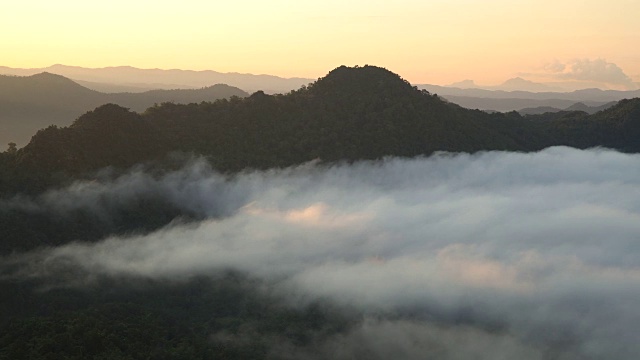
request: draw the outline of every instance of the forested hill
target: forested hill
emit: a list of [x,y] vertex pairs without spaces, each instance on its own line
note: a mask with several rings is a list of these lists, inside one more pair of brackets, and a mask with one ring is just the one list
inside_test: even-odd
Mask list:
[[267,95],[259,91],[248,97],[184,105],[167,103],[152,107],[139,114],[113,104],[104,105],[78,118],[71,126],[62,128],[53,126],[40,130],[25,148],[2,153],[1,193],[37,192],[66,179],[109,166],[124,168],[143,162],[161,159],[175,151],[207,156],[215,168],[224,171],[236,171],[246,168],[263,168],[288,166],[316,159],[327,161],[374,159],[386,156],[412,156],[432,153],[436,151],[469,152],[485,150],[533,151],[554,145],[567,145],[581,148],[604,146],[631,152],[640,151],[640,99],[626,100],[611,108],[593,115],[582,112],[568,112],[523,117],[514,112],[490,114],[475,110],[469,110],[443,101],[434,94],[419,90],[392,72],[373,66],[350,68],[342,66],[310,85],[285,95]]
[[[542,168],[534,164],[550,160],[507,156],[519,166],[505,166],[501,154],[487,154],[485,161],[457,157],[433,167],[420,161],[391,165],[366,164],[325,170],[322,165],[292,171],[245,175],[233,173],[243,169],[281,167],[313,160],[328,162],[428,154],[441,150],[473,152],[481,150],[534,151],[554,144],[581,147],[606,146],[630,152],[640,152],[640,99],[625,100],[592,116],[578,110],[523,117],[516,112],[491,114],[462,108],[416,88],[386,69],[368,66],[355,68],[339,67],[309,86],[284,95],[254,95],[186,105],[165,103],[139,113],[115,104],[102,105],[75,119],[68,127],[51,126],[37,132],[28,145],[0,153],[0,309],[0,359],[206,359],[465,358],[469,353],[481,358],[634,359],[638,326],[629,309],[634,309],[637,279],[628,271],[635,271],[633,217],[627,202],[610,207],[633,187],[634,171],[622,176],[628,162],[599,153],[596,168],[612,176],[585,182],[599,171],[571,174],[593,162],[569,156]],[[508,276],[470,281],[466,273],[487,264]],[[188,162],[173,153],[204,155],[215,169],[232,173],[227,177],[212,171],[204,161]],[[562,166],[569,167],[555,180],[546,174]],[[534,263],[516,266],[529,253],[536,255]],[[411,276],[416,270],[425,273],[422,284]],[[609,197],[587,196],[620,188]],[[477,209],[491,214],[478,223]],[[442,295],[440,284],[452,284],[451,290]],[[75,179],[90,179],[58,190]],[[543,273],[520,281],[520,274],[539,273]],[[549,327],[562,328],[562,334],[548,332]],[[618,166],[599,168],[612,159]],[[527,235],[515,243],[513,233]],[[406,274],[409,282],[396,284]],[[603,248],[602,257],[591,256]]]
[[186,103],[208,101],[235,96],[243,97],[249,95],[237,88],[222,84],[218,84],[200,89],[160,90],[149,91],[140,93],[103,93],[86,88],[63,76],[47,73],[42,73],[26,77],[8,76],[0,75],[0,144],[5,147],[8,142],[16,143],[20,147],[26,145],[33,134],[38,130],[50,125],[67,126],[71,124],[75,118],[103,104],[114,103],[140,112],[157,103],[167,102]]

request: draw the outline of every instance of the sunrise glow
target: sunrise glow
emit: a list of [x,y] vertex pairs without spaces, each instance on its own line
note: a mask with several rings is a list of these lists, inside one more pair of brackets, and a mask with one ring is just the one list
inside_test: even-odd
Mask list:
[[640,81],[640,53],[635,45],[640,43],[639,2],[630,0],[596,1],[523,1],[489,0],[422,1],[406,0],[391,3],[384,1],[322,1],[304,2],[284,0],[266,2],[249,0],[233,2],[189,1],[129,1],[93,2],[66,0],[56,2],[31,0],[5,2],[0,13],[0,50],[3,65],[13,67],[44,67],[56,64],[96,67],[127,65],[143,68],[211,69],[223,72],[267,73],[280,76],[317,78],[336,66],[373,64],[389,68],[415,83],[445,84],[466,79],[490,85],[521,74],[550,81],[559,78],[550,65],[561,63],[568,69],[580,60],[602,60],[617,67],[634,82]]

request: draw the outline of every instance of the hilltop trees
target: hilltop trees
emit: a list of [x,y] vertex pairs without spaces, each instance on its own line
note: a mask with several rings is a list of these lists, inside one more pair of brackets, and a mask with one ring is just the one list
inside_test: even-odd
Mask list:
[[636,140],[640,121],[638,100],[623,101],[615,107],[591,116],[581,112],[572,112],[522,117],[515,112],[490,114],[462,108],[412,86],[397,75],[381,68],[370,66],[351,68],[341,66],[310,85],[284,95],[268,95],[259,91],[246,98],[233,97],[217,101],[187,104],[162,103],[139,114],[113,104],[104,105],[80,117],[68,128],[50,127],[38,132],[27,146],[13,153],[5,171],[13,174],[9,177],[5,176],[0,193],[35,192],[62,181],[88,175],[104,167],[124,169],[139,163],[160,161],[173,152],[206,156],[217,170],[234,172],[247,168],[264,168],[289,166],[317,159],[329,162],[380,158],[386,156],[406,156],[427,155],[437,151],[470,152],[486,150],[533,151],[554,145],[566,145],[578,147],[606,146],[627,151],[640,151]]

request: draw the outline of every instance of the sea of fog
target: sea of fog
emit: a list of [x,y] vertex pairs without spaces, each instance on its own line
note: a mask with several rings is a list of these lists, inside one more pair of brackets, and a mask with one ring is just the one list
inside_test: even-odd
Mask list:
[[311,163],[289,169],[242,173],[231,177],[218,174],[203,160],[193,161],[180,170],[156,178],[139,170],[106,182],[79,183],[32,200],[1,204],[59,213],[82,209],[108,217],[111,210],[142,194],[155,193],[179,207],[201,215],[205,221],[172,224],[150,234],[109,238],[94,244],[76,243],[5,258],[15,277],[54,276],[74,268],[73,286],[89,282],[98,275],[131,276],[175,280],[233,270],[265,281],[270,291],[284,295],[295,306],[320,299],[362,313],[362,325],[318,344],[313,352],[298,357],[328,356],[346,359],[366,347],[380,358],[424,358],[424,354],[439,349],[446,359],[636,359],[640,348],[640,156],[603,149],[581,150],[556,146],[536,153],[485,152],[472,155],[442,153],[426,158],[404,159],[396,158],[330,166]]

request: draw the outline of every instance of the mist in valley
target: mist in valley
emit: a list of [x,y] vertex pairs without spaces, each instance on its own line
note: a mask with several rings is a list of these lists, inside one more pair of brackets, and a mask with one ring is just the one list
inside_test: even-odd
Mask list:
[[317,303],[327,304],[349,319],[349,326],[304,342],[304,346],[284,337],[243,330],[211,333],[211,342],[241,344],[261,335],[269,345],[268,355],[274,358],[342,358],[537,359],[633,359],[639,351],[640,248],[636,239],[640,229],[640,156],[603,149],[580,150],[555,146],[536,153],[483,152],[472,155],[444,153],[411,159],[395,158],[333,165],[310,163],[291,168],[223,175],[213,170],[205,160],[190,161],[181,169],[158,176],[139,170],[103,181],[83,182],[36,197],[2,200],[2,211],[17,209],[60,217],[79,211],[94,214],[105,221],[142,197],[162,197],[164,202],[192,215],[190,221],[176,221],[157,230],[113,236],[91,243],[81,241],[3,256],[0,271],[3,281],[38,280],[42,290],[91,287],[101,279],[143,279],[174,284],[235,271],[260,283],[256,286],[287,308],[298,309]]

